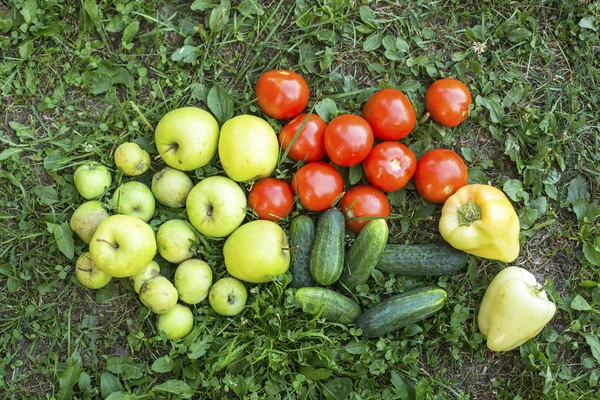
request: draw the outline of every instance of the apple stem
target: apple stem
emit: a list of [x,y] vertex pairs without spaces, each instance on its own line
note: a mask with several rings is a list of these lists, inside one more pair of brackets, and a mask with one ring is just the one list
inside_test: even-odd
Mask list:
[[163,156],[165,154],[170,151],[174,150],[178,148],[178,144],[176,143],[174,143],[171,145],[165,150],[161,153],[154,157],[155,160],[157,160]]
[[295,250],[299,248],[299,245],[297,245],[293,247],[282,247],[282,251],[288,250],[290,251]]
[[97,242],[104,242],[112,246],[112,247],[116,249],[120,247],[119,246],[118,244],[114,244],[106,240],[99,238],[98,237]]

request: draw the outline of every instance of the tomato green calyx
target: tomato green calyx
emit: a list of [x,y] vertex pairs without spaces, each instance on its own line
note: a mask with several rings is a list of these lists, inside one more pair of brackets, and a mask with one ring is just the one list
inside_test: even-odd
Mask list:
[[467,201],[464,205],[460,207],[457,214],[458,214],[459,225],[462,226],[469,225],[478,220],[481,219],[481,207],[472,201]]
[[170,151],[175,151],[177,150],[179,146],[177,143],[174,143],[171,145],[161,153],[154,157],[155,161],[156,160],[160,159],[163,155]]

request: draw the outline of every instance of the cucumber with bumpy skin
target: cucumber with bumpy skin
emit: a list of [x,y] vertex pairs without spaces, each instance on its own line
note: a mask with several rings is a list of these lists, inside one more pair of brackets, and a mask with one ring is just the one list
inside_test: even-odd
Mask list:
[[315,226],[314,221],[309,217],[304,215],[300,215],[292,219],[289,231],[289,244],[291,249],[291,262],[289,270],[292,276],[292,280],[290,286],[294,288],[308,287],[315,286],[316,283],[310,272],[309,261],[315,235]]
[[338,280],[343,270],[345,254],[344,249],[345,221],[343,213],[334,207],[321,213],[317,222],[316,233],[311,252],[309,265],[311,274],[318,284],[324,285],[328,285],[332,284]]
[[357,320],[355,326],[362,329],[362,336],[369,338],[380,337],[384,335],[398,330],[409,325],[420,321],[434,314],[442,309],[447,299],[447,293],[441,288],[428,286],[430,287],[421,287],[409,290],[403,293],[392,297],[365,311]]
[[349,324],[354,323],[361,313],[361,308],[355,301],[333,290],[321,287],[305,287],[296,290],[295,297],[297,303],[301,306],[303,311],[316,316],[319,316],[330,322],[336,322],[344,324]]
[[382,272],[393,273],[396,275],[413,276],[431,276],[450,275],[455,273],[465,267],[467,259],[467,254],[445,243],[426,243],[417,245],[388,244],[385,248],[376,268]]

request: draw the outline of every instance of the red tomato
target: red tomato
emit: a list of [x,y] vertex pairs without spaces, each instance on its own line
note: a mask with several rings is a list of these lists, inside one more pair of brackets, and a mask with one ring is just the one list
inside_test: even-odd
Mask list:
[[374,140],[373,132],[368,122],[364,119],[356,115],[346,114],[337,117],[331,121],[325,130],[324,137],[325,150],[331,161],[338,165],[347,167],[359,164],[368,154],[372,147]]
[[369,217],[389,217],[391,211],[389,202],[384,192],[369,185],[358,185],[349,189],[345,194],[341,201],[340,206],[341,211],[346,215],[346,226],[355,233],[358,234],[362,229],[371,219],[358,219],[354,220],[350,218]]
[[[304,127],[292,145],[288,155],[292,160],[308,163],[320,160],[326,156],[324,144],[324,133],[327,123],[316,114],[311,114],[308,119]],[[279,133],[279,141],[282,147],[283,151],[286,151],[290,143],[306,118],[307,114],[300,114],[284,126]]]
[[363,118],[368,121],[373,130],[374,135],[378,140],[387,141],[402,139],[408,135],[414,127],[416,122],[416,115],[415,110],[409,99],[405,95],[399,91],[394,89],[385,89],[375,93],[368,99],[363,108]]
[[428,89],[425,96],[425,106],[430,116],[433,120],[441,125],[448,127],[455,127],[467,118],[468,114],[468,108],[472,101],[471,94],[468,88],[463,83],[458,80],[450,78],[446,78],[434,82]]
[[373,147],[369,154],[362,164],[366,177],[371,185],[378,189],[388,192],[392,192],[403,188],[413,176],[415,172],[417,161],[415,155],[407,146],[395,141],[389,141],[380,143]]
[[264,73],[260,76],[256,84],[255,91],[258,106],[269,116],[280,120],[290,119],[296,116],[306,107],[309,97],[309,88],[305,80],[295,72],[283,70],[272,70]]
[[323,211],[331,207],[334,202],[343,192],[343,180],[341,174],[331,165],[321,161],[317,161],[303,166],[293,175],[292,184],[295,193],[299,195],[300,201],[304,208],[311,211]]
[[290,184],[280,179],[272,178],[266,178],[258,181],[254,184],[249,194],[248,200],[248,204],[256,213],[260,219],[278,221],[291,213],[294,205],[294,193]]
[[425,199],[431,202],[438,203],[443,203],[460,188],[464,186],[468,183],[468,171],[464,162],[460,156],[451,150],[443,149],[434,149],[425,154],[418,160],[414,177],[415,184],[418,192]]

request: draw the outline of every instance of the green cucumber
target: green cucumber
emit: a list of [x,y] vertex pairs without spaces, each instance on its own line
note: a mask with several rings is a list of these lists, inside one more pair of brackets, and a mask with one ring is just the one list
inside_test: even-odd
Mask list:
[[315,238],[311,252],[309,265],[311,273],[316,282],[322,285],[330,285],[338,280],[343,270],[345,256],[344,251],[345,219],[343,213],[334,207],[321,213],[317,222]]
[[309,217],[304,215],[300,215],[292,219],[289,231],[289,244],[291,249],[291,263],[289,269],[292,276],[291,287],[296,288],[315,286],[316,283],[310,272],[309,264],[310,256],[315,234],[315,226],[314,221]]
[[377,219],[368,222],[360,232],[352,245],[345,258],[346,264],[339,281],[344,287],[351,291],[355,290],[357,285],[361,284],[367,281],[378,262],[386,246],[389,234],[387,222],[383,219]]
[[428,286],[409,290],[401,294],[394,296],[367,310],[361,315],[356,322],[356,327],[361,328],[363,336],[368,338],[379,337],[420,321],[434,314],[442,309],[447,299],[447,293],[441,288]]
[[355,301],[337,292],[327,288],[319,287],[304,287],[296,290],[295,295],[295,299],[304,312],[324,318],[328,321],[346,324],[354,323],[361,313],[361,308]]
[[412,276],[431,276],[450,275],[455,273],[465,267],[467,260],[467,254],[445,243],[426,243],[417,245],[388,244],[383,253],[376,268],[382,272],[393,273],[397,275]]

